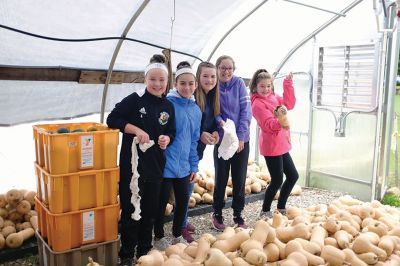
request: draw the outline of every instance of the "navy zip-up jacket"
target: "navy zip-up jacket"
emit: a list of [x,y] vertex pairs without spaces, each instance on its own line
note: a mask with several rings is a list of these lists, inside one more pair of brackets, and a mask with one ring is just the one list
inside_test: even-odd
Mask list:
[[[107,118],[107,123],[110,128],[118,128],[122,133],[127,123],[133,124],[146,132],[149,136],[150,140],[154,140],[155,144],[143,153],[137,144],[137,149],[139,158],[138,165],[138,172],[141,178],[145,178],[150,180],[154,180],[162,178],[165,165],[165,157],[164,152],[157,143],[159,135],[168,135],[170,138],[169,146],[173,143],[176,131],[175,124],[175,114],[173,105],[164,96],[160,98],[149,93],[147,89],[137,93],[133,93],[124,98],[121,102],[117,104]],[[121,173],[132,169],[131,160],[132,155],[131,150],[134,135],[123,133],[120,155],[120,161]]]

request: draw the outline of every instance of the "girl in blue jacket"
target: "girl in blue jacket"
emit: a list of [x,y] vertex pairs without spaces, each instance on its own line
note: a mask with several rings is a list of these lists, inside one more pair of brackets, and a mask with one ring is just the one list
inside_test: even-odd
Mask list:
[[178,64],[175,76],[175,89],[168,94],[167,98],[173,105],[175,109],[176,129],[176,135],[174,141],[166,150],[166,164],[164,170],[164,176],[161,188],[159,211],[155,221],[154,230],[155,239],[154,243],[154,247],[160,250],[163,250],[170,245],[164,237],[164,212],[168,201],[171,188],[173,188],[175,199],[174,217],[172,231],[173,237],[172,244],[180,243],[185,241],[182,236],[182,227],[188,205],[189,195],[188,190],[189,182],[193,182],[198,171],[198,167],[199,159],[197,151],[198,140],[200,136],[201,112],[198,106],[195,102],[193,95],[197,87],[196,77],[188,62],[185,61]]

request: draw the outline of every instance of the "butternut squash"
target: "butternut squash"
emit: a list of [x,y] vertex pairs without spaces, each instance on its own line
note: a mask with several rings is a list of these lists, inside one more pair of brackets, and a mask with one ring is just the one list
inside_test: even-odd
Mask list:
[[16,211],[21,214],[23,214],[23,215],[28,213],[31,209],[31,203],[30,205],[29,201],[25,200],[21,200],[16,207]]
[[190,256],[194,259],[195,258],[197,253],[198,245],[191,245],[193,242],[189,244],[184,250],[184,252]]
[[378,257],[375,253],[371,252],[368,252],[364,253],[356,254],[356,256],[367,264],[369,265],[373,265],[377,263],[378,261]]
[[308,262],[306,257],[300,252],[292,252],[288,257],[288,258],[281,263],[280,266],[308,266]]
[[341,225],[336,218],[332,217],[329,217],[323,225],[325,229],[329,234],[333,234],[340,230],[341,229]]
[[260,193],[262,189],[261,183],[257,181],[255,182],[250,185],[251,191],[253,193]]
[[302,190],[301,186],[297,185],[295,185],[291,191],[290,194],[291,195],[299,196],[301,194]]
[[23,199],[28,201],[29,202],[31,206],[35,206],[35,197],[37,193],[35,192],[37,191],[28,191],[24,194]]
[[230,252],[237,250],[243,242],[249,239],[250,237],[249,233],[246,231],[240,231],[233,236],[227,239],[221,240],[217,240],[212,246],[213,248],[217,248],[221,250],[223,253]]
[[293,239],[298,237],[301,238],[309,240],[311,234],[310,233],[307,225],[303,224],[298,224],[294,226],[283,227],[277,228],[276,231],[277,238],[283,242],[286,243]]
[[308,252],[314,255],[320,255],[321,251],[321,246],[314,242],[308,241],[304,239],[300,238],[295,238],[294,240],[300,243],[303,249]]
[[[298,216],[294,218],[291,224],[293,226],[300,223],[309,224],[310,224],[311,220],[310,222],[310,218],[309,216],[301,215],[303,216]],[[278,227],[273,226],[276,228]],[[283,223],[282,221],[281,224]]]
[[385,236],[382,236],[378,244],[378,247],[384,250],[389,258],[390,255],[391,256],[394,251],[396,246],[396,242],[394,238],[394,236],[387,235],[383,235]]
[[359,231],[355,228],[347,221],[341,221],[340,224],[340,229],[345,231],[354,237],[358,236],[359,235]]
[[[88,259],[88,264],[85,266],[99,266],[101,265],[96,262],[89,256]],[[154,266],[156,266],[155,264]]]
[[217,266],[215,265],[222,266],[230,266],[232,265],[232,261],[227,258],[221,250],[214,248],[210,248],[208,251],[207,256],[204,262],[204,265],[207,266]]
[[260,242],[254,239],[249,239],[245,241],[240,245],[240,249],[242,256],[242,257],[246,256],[247,252],[252,249],[263,250],[263,244]]
[[13,226],[6,226],[1,230],[1,233],[4,237],[5,238],[9,237],[7,236],[13,233],[16,233],[16,228]]
[[213,202],[213,196],[209,193],[203,193],[202,196],[202,202],[208,204],[212,204]]
[[352,249],[348,248],[342,250],[345,255],[345,262],[351,265],[352,266],[368,266],[368,264],[366,263],[358,257],[356,255]]
[[321,258],[322,258],[331,266],[341,266],[344,264],[345,258],[345,253],[341,250],[330,245],[327,245],[322,248],[321,254]]
[[258,220],[255,225],[254,228],[253,232],[251,234],[250,238],[259,242],[264,246],[265,243],[270,230],[270,226],[269,225],[266,221],[262,220]]
[[205,260],[207,256],[208,250],[210,249],[211,245],[210,240],[205,237],[201,237],[198,242],[197,251],[197,253],[195,254],[193,262],[196,263],[203,263]]
[[268,243],[264,248],[264,252],[267,256],[267,262],[274,262],[279,260],[280,256],[280,254],[278,246],[274,243]]
[[295,240],[292,240],[288,242],[285,248],[285,254],[288,256],[295,251],[300,252],[307,258],[308,264],[314,266],[324,264],[324,260],[320,257],[312,254],[304,250],[299,242]]
[[1,230],[4,226],[4,220],[0,215],[0,228]]
[[232,260],[233,266],[251,266],[251,264],[250,264],[244,260],[244,259],[240,257],[237,257]]
[[34,210],[30,210],[29,212],[24,215],[24,220],[26,221],[30,221],[30,219],[32,216],[36,216],[38,215],[36,211]]
[[289,220],[293,220],[294,218],[298,216],[302,216],[303,215],[303,211],[302,209],[297,207],[292,206],[288,208],[287,209],[287,216]]
[[195,199],[197,204],[201,202],[202,200],[202,199],[201,195],[195,192],[193,193],[192,193],[191,197],[193,197]]
[[12,189],[8,191],[7,191],[6,195],[5,195],[7,203],[13,206],[16,206],[23,198],[23,194],[17,189]]
[[277,238],[276,237],[273,243],[276,244],[279,250],[279,256],[281,260],[285,259],[286,257],[285,249],[286,245],[286,244],[283,243]]
[[328,237],[326,238],[325,238],[324,242],[325,246],[328,245],[330,245],[334,247],[338,248],[338,244],[336,239],[333,237]]
[[170,216],[172,212],[173,208],[173,205],[169,203],[167,203],[166,208],[164,214],[166,216]]
[[273,228],[277,228],[281,226],[282,226],[282,225],[284,221],[283,216],[279,211],[275,210],[273,213],[272,222],[272,226]]
[[266,243],[273,243],[275,241],[276,237],[276,232],[275,228],[271,227],[269,228],[269,232],[266,239]]
[[184,266],[183,262],[180,259],[176,258],[169,258],[164,262],[163,266]]
[[351,235],[345,231],[343,230],[338,230],[334,235],[334,237],[337,241],[337,243],[340,249],[344,249],[349,247],[350,245],[351,240],[353,239]]
[[339,201],[343,204],[349,206],[355,205],[359,205],[363,204],[363,202],[350,196],[351,195],[347,195],[339,197]]
[[314,226],[311,231],[310,242],[313,242],[317,244],[322,248],[324,245],[324,240],[328,235],[328,234],[324,227],[317,225],[318,226]]
[[1,218],[6,219],[8,215],[8,210],[4,207],[0,207],[0,217],[3,217]]
[[225,253],[225,256],[233,262],[234,259],[238,257],[239,257],[239,255],[237,251],[233,251],[235,252],[229,252]]
[[29,221],[32,226],[32,227],[34,230],[35,231],[39,230],[38,229],[38,216],[32,216]]
[[378,259],[383,261],[386,260],[387,256],[386,252],[382,249],[376,246],[371,243],[370,238],[364,235],[361,235],[356,238],[353,242],[352,248],[354,252],[358,254],[362,253],[371,252],[375,253],[377,255]]
[[214,190],[215,183],[213,178],[212,180],[211,178],[207,180],[206,183],[206,188],[209,192],[213,192]]
[[384,223],[380,222],[374,222],[376,223],[372,223],[367,226],[368,231],[375,232],[380,237],[381,237],[388,234],[388,228]]
[[267,256],[264,252],[263,250],[253,249],[252,249],[248,251],[244,259],[249,263],[253,265],[260,266],[265,265],[263,264],[267,263]]
[[189,200],[188,207],[190,208],[194,208],[196,205],[196,199],[194,197],[190,197]]
[[230,226],[226,226],[223,232],[217,236],[217,240],[219,240],[226,239],[231,237],[235,234],[235,230],[234,228]]
[[203,195],[206,191],[206,189],[202,187],[197,183],[195,183],[194,186],[194,192],[200,194],[198,195]]

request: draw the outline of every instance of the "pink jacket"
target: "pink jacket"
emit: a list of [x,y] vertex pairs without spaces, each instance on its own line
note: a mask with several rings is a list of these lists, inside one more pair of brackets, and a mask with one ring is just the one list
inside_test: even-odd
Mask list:
[[283,86],[284,91],[282,97],[273,93],[267,96],[265,96],[255,93],[251,95],[251,103],[253,115],[256,120],[261,130],[260,138],[259,140],[260,154],[264,156],[278,156],[289,152],[291,148],[290,135],[290,131],[282,128],[279,123],[277,118],[274,115],[275,108],[280,105],[284,105],[289,110],[294,108],[296,101],[292,80],[284,79]]

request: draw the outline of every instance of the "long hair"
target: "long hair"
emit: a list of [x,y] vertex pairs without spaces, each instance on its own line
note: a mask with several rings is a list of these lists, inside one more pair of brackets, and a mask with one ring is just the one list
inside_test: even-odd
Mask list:
[[257,92],[257,84],[261,81],[259,80],[267,79],[271,79],[272,81],[272,76],[270,75],[266,69],[258,69],[253,75],[249,83],[250,94],[251,93],[253,94]]
[[[215,65],[209,62],[201,62],[198,67],[197,70],[196,74],[196,78],[198,85],[198,87],[195,92],[195,96],[196,102],[201,110],[203,112],[204,112],[206,103],[206,95],[201,85],[200,81],[200,77],[202,69],[203,68],[212,68],[216,69]],[[219,83],[218,76],[216,73],[216,78],[217,78],[215,87],[211,90],[210,91],[209,93],[213,93],[212,103],[214,112],[214,116],[220,115],[220,98]]]

